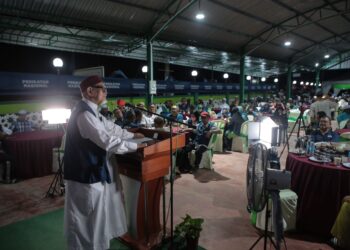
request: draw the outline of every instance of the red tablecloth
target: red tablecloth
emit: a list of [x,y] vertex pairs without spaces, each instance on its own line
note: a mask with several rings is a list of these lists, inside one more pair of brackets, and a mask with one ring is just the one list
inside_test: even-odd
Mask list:
[[330,237],[330,231],[340,208],[343,197],[350,194],[350,169],[343,167],[338,167],[329,164],[325,165],[308,160],[306,157],[300,157],[294,154],[289,153],[287,158],[286,169],[292,171],[291,189],[298,194],[297,221],[297,230],[303,232],[311,233],[326,237]]
[[7,151],[13,157],[12,165],[15,178],[22,179],[44,176],[52,173],[52,148],[60,146],[63,133],[62,131],[33,131],[31,132],[17,133],[10,136],[5,140],[4,145]]

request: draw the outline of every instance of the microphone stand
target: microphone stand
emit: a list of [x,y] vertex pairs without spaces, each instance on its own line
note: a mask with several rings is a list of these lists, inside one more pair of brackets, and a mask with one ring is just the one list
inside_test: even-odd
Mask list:
[[[184,125],[188,127],[196,128],[193,126],[191,126],[185,123],[174,120],[173,118],[164,116],[150,111],[142,108],[137,107],[127,102],[125,106],[130,108],[139,110],[148,114],[157,116],[162,118],[168,121],[170,132],[170,249],[173,249],[173,239],[174,237],[173,232],[174,224],[173,226],[174,221],[173,214],[173,201],[174,183],[173,158],[172,156],[173,152],[172,136],[173,138],[172,124],[173,122]],[[165,206],[165,182],[163,177],[163,239],[162,239],[164,243],[165,239],[166,231]],[[145,197],[145,202],[147,199],[147,197]],[[148,226],[146,223],[146,228],[148,228]],[[145,209],[147,209],[147,206],[145,206]],[[146,237],[148,237],[147,234]]]

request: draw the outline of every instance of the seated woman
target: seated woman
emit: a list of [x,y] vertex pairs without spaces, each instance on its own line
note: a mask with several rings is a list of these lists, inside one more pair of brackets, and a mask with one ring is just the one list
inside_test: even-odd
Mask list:
[[241,115],[238,108],[237,107],[233,107],[232,109],[230,122],[225,126],[224,133],[223,145],[225,150],[231,150],[231,148],[232,140],[235,135],[238,136],[240,135],[241,127],[244,122],[244,120]]
[[323,116],[325,117],[320,118],[319,125],[319,129],[311,133],[311,140],[314,142],[335,142],[339,141],[339,135],[336,133],[332,131],[331,125],[331,121],[329,117],[327,116]]

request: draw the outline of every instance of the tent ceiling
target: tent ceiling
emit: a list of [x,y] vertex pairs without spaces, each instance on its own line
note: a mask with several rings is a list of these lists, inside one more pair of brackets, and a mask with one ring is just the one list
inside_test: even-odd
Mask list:
[[[254,0],[204,0],[200,1],[192,0],[149,0],[145,1],[137,0],[74,0],[1,0],[0,5],[0,42],[46,48],[132,58],[146,60],[146,38],[153,35],[171,17],[179,10],[186,7],[186,10],[176,17],[157,37],[154,44],[154,61],[201,68],[207,68],[226,72],[239,73],[240,54],[245,54],[246,74],[258,76],[268,76],[286,72],[288,64],[292,64],[295,70],[314,70],[314,63],[318,62],[331,69],[331,61],[341,67],[340,61],[348,60],[348,53],[350,49],[350,0],[272,0],[268,1]],[[206,17],[203,21],[197,21],[194,17],[199,9],[205,13]],[[282,44],[289,39],[293,44],[288,48]],[[322,56],[327,53],[332,56],[327,61]]]

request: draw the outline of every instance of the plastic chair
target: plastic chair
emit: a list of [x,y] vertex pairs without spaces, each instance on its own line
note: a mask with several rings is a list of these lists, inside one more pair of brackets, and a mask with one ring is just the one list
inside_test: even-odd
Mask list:
[[247,153],[248,151],[248,125],[249,121],[245,121],[241,126],[240,135],[238,136],[234,136],[232,140],[231,149],[233,151],[241,152],[243,153]]
[[[208,146],[204,145],[197,145],[196,148],[203,147],[205,147],[207,150],[203,153],[202,158],[199,165],[199,168],[204,168],[208,169],[213,170],[212,157],[213,159],[214,148],[217,138],[218,134],[217,133],[213,133],[208,144]],[[191,150],[193,151],[190,154],[190,163],[193,167],[194,166],[195,158],[195,150]]]
[[218,128],[222,131],[221,132],[220,134],[217,134],[217,137],[216,142],[213,149],[215,153],[216,152],[223,152],[223,134],[225,126],[225,121],[223,120],[215,120],[217,121],[213,121],[213,122],[217,128]]

